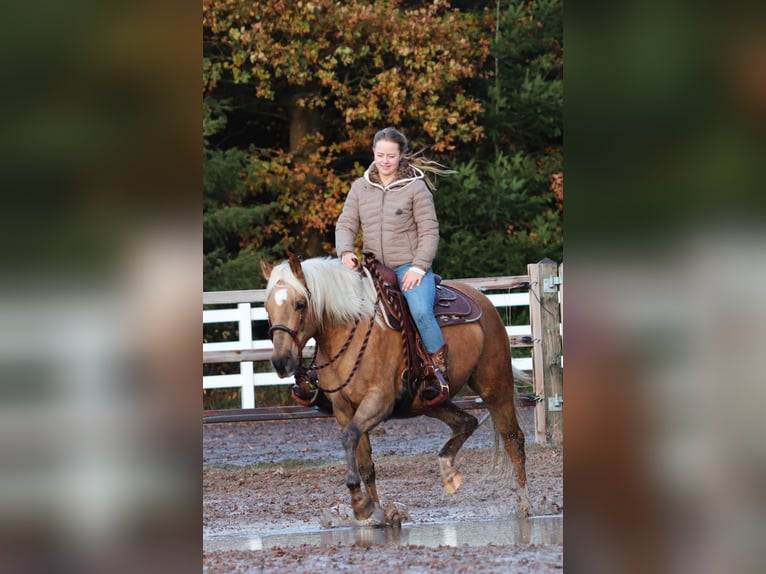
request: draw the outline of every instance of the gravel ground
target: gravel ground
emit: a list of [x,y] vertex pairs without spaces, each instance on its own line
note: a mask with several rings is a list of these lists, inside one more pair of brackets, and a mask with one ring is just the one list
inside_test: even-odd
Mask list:
[[[345,468],[338,424],[330,418],[204,425],[203,530],[206,539],[227,535],[256,534],[260,537],[290,529],[321,529],[320,515],[331,508],[350,502],[344,482]],[[370,433],[381,504],[398,503],[407,509],[412,525],[505,518],[513,518],[515,500],[509,487],[510,478],[491,470],[493,437],[490,421],[481,426],[466,444],[456,460],[465,480],[457,493],[449,496],[441,486],[436,453],[449,435],[449,429],[439,421],[422,417],[414,419],[388,421]],[[229,572],[310,573],[359,571],[416,573],[427,572],[553,572],[563,569],[563,544],[547,544],[425,545],[352,542],[348,544],[284,545],[256,550],[207,550],[202,557],[205,573]],[[532,515],[554,515],[563,513],[562,449],[527,443],[527,469]],[[531,412],[520,412],[523,428],[530,437]],[[472,412],[480,420],[486,411],[476,410]]]

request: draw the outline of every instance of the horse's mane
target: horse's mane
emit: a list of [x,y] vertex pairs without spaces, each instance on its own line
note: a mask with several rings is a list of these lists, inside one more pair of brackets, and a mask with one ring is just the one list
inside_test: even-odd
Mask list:
[[359,318],[373,314],[376,297],[376,292],[368,273],[363,276],[357,271],[350,270],[343,265],[339,258],[321,257],[304,260],[301,266],[311,295],[308,297],[305,286],[292,272],[287,261],[273,267],[267,286],[267,294],[279,281],[295,290],[308,299],[308,305],[317,325],[321,329],[323,323],[338,325],[355,321]]

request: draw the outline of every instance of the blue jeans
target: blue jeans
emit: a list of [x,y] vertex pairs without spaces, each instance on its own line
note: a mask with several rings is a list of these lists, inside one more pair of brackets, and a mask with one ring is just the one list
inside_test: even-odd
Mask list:
[[[435,318],[433,311],[436,294],[435,282],[433,273],[430,268],[423,277],[420,285],[406,291],[402,291],[427,352],[431,354],[437,351],[444,345],[444,341],[439,324]],[[394,269],[400,285],[405,274],[412,264],[405,264]]]

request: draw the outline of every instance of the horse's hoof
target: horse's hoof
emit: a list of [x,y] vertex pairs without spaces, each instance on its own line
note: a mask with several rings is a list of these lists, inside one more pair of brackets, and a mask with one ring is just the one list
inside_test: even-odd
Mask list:
[[394,502],[387,504],[385,508],[386,524],[395,527],[400,527],[403,522],[411,520],[407,507],[403,504]]
[[353,512],[350,507],[344,504],[339,504],[328,509],[321,509],[319,519],[321,525],[325,528],[336,528],[345,525],[353,524]]
[[527,504],[521,503],[517,505],[516,515],[520,518],[529,518],[531,515],[530,507]]
[[320,523],[323,528],[335,528],[341,526],[342,522],[338,516],[337,513],[333,513],[332,509],[320,509],[320,514],[319,519]]
[[517,514],[522,517],[527,517],[531,516],[530,505],[529,497],[527,487],[525,486],[517,491]]
[[448,494],[453,494],[457,492],[461,485],[463,480],[462,475],[459,471],[455,471],[443,480],[444,487]]
[[385,513],[381,507],[376,505],[372,513],[366,518],[361,519],[355,516],[354,517],[354,524],[357,526],[383,526],[387,525]]

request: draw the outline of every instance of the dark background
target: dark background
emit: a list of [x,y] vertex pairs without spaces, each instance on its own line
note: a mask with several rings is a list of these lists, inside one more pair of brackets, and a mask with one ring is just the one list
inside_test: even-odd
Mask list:
[[[200,39],[198,5],[30,2],[7,10],[2,21],[2,128],[3,220],[1,425],[2,568],[9,571],[188,572],[200,568],[200,437],[201,167]],[[565,151],[566,176],[565,403],[566,567],[572,572],[759,572],[764,570],[762,397],[764,218],[761,176],[766,112],[763,72],[766,50],[760,7],[753,2],[703,4],[674,1],[630,5],[620,2],[578,4],[566,8]]]

